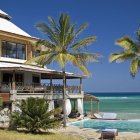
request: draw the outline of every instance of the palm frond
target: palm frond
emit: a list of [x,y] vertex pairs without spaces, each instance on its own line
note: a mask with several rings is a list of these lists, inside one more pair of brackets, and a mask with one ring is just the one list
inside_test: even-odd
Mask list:
[[47,40],[38,40],[36,43],[35,49],[40,51],[44,51],[45,49],[45,51],[49,49],[55,49],[55,44],[52,44],[54,43]]
[[45,23],[41,23],[41,22],[36,25],[36,26],[38,30],[39,30],[48,36],[49,39],[53,42],[58,45],[59,43],[60,45],[58,38],[55,33],[51,28],[52,27],[48,27],[50,26]]
[[31,59],[25,62],[25,64],[30,64],[31,65],[35,63],[35,64],[39,64],[39,65],[43,66],[43,65],[49,56],[53,54],[49,51],[45,52],[42,52],[44,53],[36,57],[34,57]]
[[82,53],[77,53],[73,55],[77,58],[75,59],[77,59],[83,64],[85,65],[86,63],[91,62],[98,62],[100,61],[96,59],[103,56],[99,55],[101,54],[92,53],[84,52],[80,52]]
[[125,61],[125,60],[129,60],[133,58],[135,55],[135,54],[130,51],[126,52],[114,53],[113,52],[110,56],[109,62],[114,62],[115,61],[119,63]]
[[70,17],[69,16],[65,14],[61,14],[60,17],[59,21],[60,29],[60,33],[59,40],[60,38],[60,43],[62,46],[66,46],[64,45],[65,43],[65,38],[70,26],[69,20],[70,22]]
[[96,38],[97,37],[93,36],[91,37],[90,37],[83,39],[71,46],[72,49],[74,50],[78,50],[82,48],[85,48],[93,42],[94,42]]
[[74,32],[76,25],[77,24],[72,24],[69,28],[69,29],[66,35],[65,36],[65,46],[68,47],[69,47],[69,45],[73,43],[76,37]]
[[91,75],[91,74],[87,68],[82,64],[76,63],[76,66],[80,68],[82,72],[83,71],[86,75]]
[[132,50],[135,45],[134,44],[133,40],[130,38],[126,36],[124,37],[123,37],[117,40],[115,44],[120,46],[121,47],[126,50]]
[[89,23],[84,23],[84,25],[83,23],[77,31],[76,30],[75,36],[77,37],[83,30],[87,28],[88,24]]
[[69,59],[69,63],[70,62],[77,67],[81,69],[81,72],[82,70],[85,74],[90,75],[90,73],[84,65],[81,60],[82,59],[78,59],[75,55],[71,54],[68,54],[64,57],[66,57],[65,60],[66,58],[68,62]]
[[133,59],[131,62],[130,68],[131,76],[134,77],[135,77],[136,73],[137,73],[140,61],[139,59]]
[[55,33],[55,34],[59,35],[59,28],[58,28],[56,23],[53,17],[49,16],[48,18],[50,23],[52,27],[52,29]]

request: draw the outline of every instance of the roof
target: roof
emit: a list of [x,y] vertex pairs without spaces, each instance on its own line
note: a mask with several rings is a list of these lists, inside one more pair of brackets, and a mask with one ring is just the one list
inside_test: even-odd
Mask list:
[[4,31],[16,34],[28,37],[32,37],[30,35],[21,29],[9,20],[12,18],[6,13],[1,10],[0,11],[0,30],[3,31]]
[[2,17],[9,20],[12,18],[6,13],[0,9],[0,17]]
[[[63,74],[62,71],[51,70],[51,69],[39,67],[38,66],[34,66],[22,64],[8,63],[4,62],[0,62],[0,70],[9,71],[27,71],[41,73],[41,78],[44,79],[51,79],[49,78],[56,79],[61,79],[63,78]],[[71,73],[66,72],[66,78],[69,79],[84,78],[88,77],[85,75],[78,75]]]
[[99,102],[99,99],[95,96],[90,94],[86,94],[85,92],[84,97],[84,101],[92,101],[90,100],[95,101]]

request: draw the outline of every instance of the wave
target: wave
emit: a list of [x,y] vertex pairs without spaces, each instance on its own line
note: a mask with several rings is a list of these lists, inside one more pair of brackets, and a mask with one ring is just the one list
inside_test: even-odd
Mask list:
[[116,100],[123,99],[132,99],[130,100],[135,99],[140,99],[140,96],[130,96],[132,97],[124,96],[120,97],[116,96],[111,97],[107,96],[109,97],[97,97],[100,99],[106,99],[104,100],[108,99],[112,99]]

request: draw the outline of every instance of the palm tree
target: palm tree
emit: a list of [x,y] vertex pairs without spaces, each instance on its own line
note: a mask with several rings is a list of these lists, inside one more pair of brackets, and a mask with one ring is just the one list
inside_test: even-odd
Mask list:
[[136,73],[137,75],[138,70],[140,67],[140,27],[136,33],[137,37],[136,40],[134,40],[127,36],[125,36],[121,38],[116,41],[116,44],[123,48],[123,51],[115,53],[112,53],[110,56],[110,60],[108,61],[113,62],[123,62],[129,60],[130,62],[130,73],[132,77],[135,77]]
[[[94,36],[88,37],[83,39],[79,41],[77,40],[78,36],[88,25],[89,24],[85,23],[79,27],[80,28],[76,30],[76,24],[71,24],[70,21],[70,17],[66,14],[61,14],[58,23],[56,23],[53,17],[48,17],[49,23],[42,23],[42,22],[37,24],[36,27],[48,37],[47,40],[39,40],[36,45],[36,50],[41,50],[37,57],[35,57],[29,61],[27,62],[30,63],[35,62],[43,67],[46,65],[50,64],[52,62],[57,62],[60,66],[62,68],[63,76],[63,94],[64,108],[63,113],[64,111],[64,128],[66,125],[66,108],[65,102],[66,98],[65,93],[66,93],[65,76],[65,67],[67,62],[71,63],[75,66],[81,69],[84,73],[89,75],[90,73],[87,69],[85,65],[89,62],[99,62],[95,59],[101,56],[98,54],[86,52],[82,52],[82,50],[87,49],[88,45],[95,41],[96,37]],[[42,48],[43,45],[43,48],[47,48],[47,50],[43,49]]]

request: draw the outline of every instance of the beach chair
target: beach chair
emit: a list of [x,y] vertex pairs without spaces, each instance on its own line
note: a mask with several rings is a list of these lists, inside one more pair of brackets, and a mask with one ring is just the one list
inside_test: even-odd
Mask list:
[[97,113],[93,113],[95,114],[92,114],[91,119],[95,119],[108,120],[116,120],[117,118],[117,114],[115,113],[104,113],[102,117],[101,115]]
[[116,120],[117,118],[117,114],[115,113],[104,113],[102,119],[109,120]]
[[91,119],[102,119],[102,116],[100,114],[96,113],[94,113],[93,115],[92,113]]
[[118,130],[116,129],[104,129],[103,131],[102,129],[101,136],[101,140],[108,139],[115,140],[116,138],[117,135],[118,137]]
[[84,119],[84,115],[81,115],[76,119],[80,120]]

